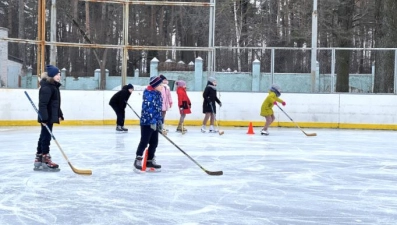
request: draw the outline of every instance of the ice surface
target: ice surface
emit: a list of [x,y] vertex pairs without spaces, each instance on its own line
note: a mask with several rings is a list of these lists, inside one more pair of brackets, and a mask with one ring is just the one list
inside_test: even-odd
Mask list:
[[225,135],[201,133],[198,127],[187,127],[188,131],[185,135],[175,132],[175,127],[166,127],[171,130],[167,136],[206,169],[212,171],[223,170],[224,176],[209,176],[167,140],[161,137],[157,153],[157,162],[162,165],[162,172],[138,174],[133,171],[133,162],[140,135],[139,126],[127,126],[130,133],[116,134],[114,126],[54,126],[54,135],[71,162],[77,168],[93,170],[93,176],[82,176],[73,173],[55,143],[51,141],[51,153],[54,161],[60,164],[61,171],[57,173],[33,172],[33,164],[37,140],[40,132],[39,126],[29,127],[0,127],[0,144],[1,148],[0,167],[0,224],[108,224],[283,224],[397,224],[397,154],[396,145],[397,131],[336,130],[330,129],[303,129],[309,133],[316,132],[318,137],[306,137],[298,128],[269,128],[270,136],[260,136],[260,128],[255,128],[256,135],[246,135],[247,128],[223,128]]

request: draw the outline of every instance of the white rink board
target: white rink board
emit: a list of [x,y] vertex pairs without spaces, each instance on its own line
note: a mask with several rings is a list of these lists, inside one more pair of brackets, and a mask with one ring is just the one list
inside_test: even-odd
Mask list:
[[[288,104],[283,109],[297,122],[330,123],[360,123],[383,124],[395,124],[397,121],[397,95],[374,95],[352,94],[308,94],[286,93],[280,97]],[[66,120],[114,120],[115,116],[113,110],[108,104],[109,100],[116,91],[95,91],[61,90],[62,102],[62,108]],[[220,92],[220,96],[223,106],[217,109],[217,116],[218,120],[227,121],[263,121],[263,118],[259,115],[261,104],[268,93],[236,93]],[[32,120],[37,117],[35,112],[26,98],[23,89],[0,89],[0,120]],[[188,92],[188,95],[192,102],[192,114],[187,115],[186,120],[202,120],[203,116],[202,111],[202,92]],[[136,112],[140,113],[142,100],[142,91],[134,91],[130,98],[129,103]],[[167,113],[167,120],[179,120],[179,112],[176,106],[177,102],[176,92],[172,92],[174,106]],[[276,116],[277,121],[282,122],[290,122],[290,120],[275,107]],[[38,89],[30,89],[25,91],[27,91],[37,106],[38,98]],[[137,119],[127,106],[126,111],[127,119]]]

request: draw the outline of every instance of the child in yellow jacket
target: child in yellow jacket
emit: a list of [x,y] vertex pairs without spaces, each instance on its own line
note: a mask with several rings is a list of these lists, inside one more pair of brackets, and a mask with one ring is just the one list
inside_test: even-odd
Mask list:
[[275,104],[276,106],[279,101],[284,107],[287,103],[278,97],[281,95],[281,90],[279,86],[275,84],[273,84],[269,90],[269,94],[268,95],[262,104],[261,109],[260,115],[264,117],[265,117],[266,121],[264,126],[261,132],[262,135],[269,135],[268,130],[267,132],[268,127],[272,124],[275,119],[274,113],[272,108]]

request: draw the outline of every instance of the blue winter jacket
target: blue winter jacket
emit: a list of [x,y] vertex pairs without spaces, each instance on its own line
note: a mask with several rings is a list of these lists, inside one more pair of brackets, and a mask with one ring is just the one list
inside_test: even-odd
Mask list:
[[158,124],[162,122],[162,99],[161,92],[158,91],[154,89],[150,86],[149,86],[144,90],[143,95],[142,109],[141,114],[140,125],[147,125]]

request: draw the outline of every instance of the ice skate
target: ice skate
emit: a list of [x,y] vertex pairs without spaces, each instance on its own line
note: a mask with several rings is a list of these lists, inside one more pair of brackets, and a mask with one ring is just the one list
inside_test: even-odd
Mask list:
[[143,157],[141,156],[136,156],[135,163],[134,161],[134,166],[136,170],[142,170],[142,163]]
[[261,135],[263,135],[268,136],[269,134],[270,133],[266,130],[262,129],[261,131]]
[[[55,172],[59,172],[60,170],[59,165],[55,164],[57,163],[52,162],[50,154],[37,154],[36,157],[34,165],[35,165],[34,170],[36,171]],[[39,165],[39,160],[41,156],[41,165]]]
[[146,168],[146,172],[160,172],[161,170],[161,165],[157,164],[155,158],[151,159],[153,160],[147,160]]
[[211,125],[209,131],[211,133],[217,133],[218,131],[212,126],[214,125]]
[[124,133],[128,132],[128,129],[127,129],[122,126],[117,125],[116,129],[116,133]]
[[178,126],[176,130],[176,132],[185,133],[187,132],[187,128],[186,130],[183,126],[179,125]]
[[161,165],[157,164],[155,159],[154,158],[151,160],[147,160],[147,162],[146,167],[149,168],[161,169]]
[[206,127],[204,124],[201,128],[201,132],[204,133],[206,133],[207,132]]
[[42,170],[42,154],[36,154],[35,160],[34,163],[34,170]]

